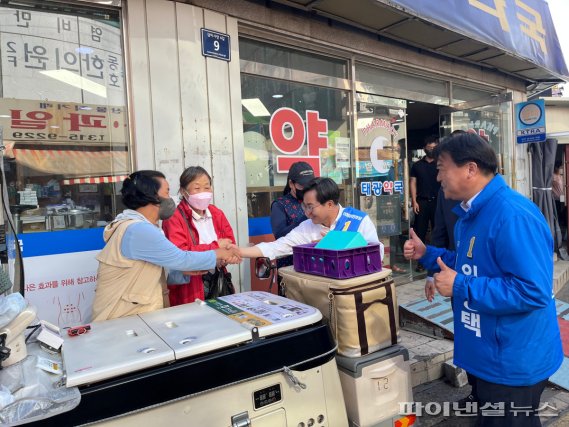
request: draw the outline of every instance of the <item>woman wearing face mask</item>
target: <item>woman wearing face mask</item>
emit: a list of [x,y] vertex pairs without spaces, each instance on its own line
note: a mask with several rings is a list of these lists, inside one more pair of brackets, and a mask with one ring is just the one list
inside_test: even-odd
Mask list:
[[[195,251],[206,251],[235,244],[235,238],[231,227],[224,213],[218,208],[211,204],[213,196],[211,178],[207,171],[203,168],[198,166],[193,166],[186,169],[180,177],[180,193],[183,198],[171,219],[163,222],[163,229],[168,239],[180,249]],[[204,289],[202,277],[194,274],[189,281],[169,286],[170,294],[170,302],[171,306],[193,302],[197,298],[204,300]]]
[[[283,191],[283,195],[278,198],[272,203],[271,210],[271,221],[272,231],[276,239],[286,235],[307,218],[301,206],[303,199],[303,190],[315,177],[313,169],[308,163],[300,161],[292,164],[287,177],[287,183]],[[288,266],[293,264],[293,259],[291,255],[277,260],[277,266],[280,267]]]
[[202,274],[207,270],[215,267],[217,262],[234,262],[238,260],[236,249],[218,249],[205,252],[188,252],[179,249],[166,238],[159,226],[159,220],[164,220],[172,216],[176,209],[175,202],[169,197],[169,186],[162,172],[146,170],[133,173],[124,182],[121,191],[123,204],[127,207],[104,231],[105,246],[97,257],[99,264],[98,275],[93,308],[93,322],[127,316],[156,310],[168,306],[168,293],[165,268],[171,271],[167,281],[175,283],[183,282],[194,274]]

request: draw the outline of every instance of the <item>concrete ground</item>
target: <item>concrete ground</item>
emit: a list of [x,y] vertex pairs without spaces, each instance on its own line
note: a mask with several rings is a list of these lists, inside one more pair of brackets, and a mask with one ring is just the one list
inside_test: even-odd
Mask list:
[[[402,329],[401,333],[402,345],[409,349],[414,401],[420,403],[424,409],[416,425],[423,427],[437,426],[446,427],[465,427],[473,424],[476,417],[457,416],[452,407],[452,403],[466,397],[470,391],[470,385],[458,388],[452,386],[443,379],[443,366],[445,361],[452,361],[454,342],[448,339],[440,338]],[[542,405],[549,405],[547,409],[541,412],[542,424],[549,427],[563,427],[569,425],[569,392],[550,384],[542,394]],[[558,299],[569,303],[569,286],[564,286],[569,280],[569,262],[563,261],[557,261],[555,265],[553,286]],[[425,278],[397,286],[396,290],[399,305],[424,298],[424,288]]]
[[[421,402],[424,408],[423,413],[418,419],[418,426],[423,427],[429,427],[433,426],[442,427],[465,427],[474,426],[476,417],[468,417],[461,415],[457,416],[457,412],[453,411],[452,403],[465,397],[470,393],[470,386],[465,386],[461,388],[454,387],[443,379],[440,379],[417,386],[413,388],[413,395],[415,402]],[[569,392],[549,384],[542,396],[542,406],[548,405],[549,407],[540,412],[542,414],[541,421],[543,426],[550,427],[565,427],[569,425]],[[429,412],[426,406],[429,402],[436,402],[430,404],[432,409],[437,409],[441,408],[439,413],[435,415],[429,415],[424,412]],[[442,413],[444,408],[448,408],[447,414]]]

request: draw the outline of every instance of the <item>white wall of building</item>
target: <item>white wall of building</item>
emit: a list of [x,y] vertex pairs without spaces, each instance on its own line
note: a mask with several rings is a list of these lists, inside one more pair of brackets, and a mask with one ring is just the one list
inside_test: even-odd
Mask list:
[[[218,13],[181,3],[164,0],[128,0],[126,12],[128,64],[130,71],[132,124],[134,145],[134,169],[158,169],[168,177],[171,195],[177,194],[180,173],[187,167],[199,165],[208,170],[213,179],[215,204],[225,212],[240,245],[248,245],[248,225],[242,124],[237,20]],[[204,28],[231,35],[231,62],[202,56],[200,28]],[[244,263],[239,267],[232,267],[234,277],[240,277],[241,290],[249,289],[249,263]]]
[[546,111],[546,130],[549,138],[550,137],[558,139],[558,144],[569,144],[569,97],[555,98],[557,97],[550,97],[545,99]]

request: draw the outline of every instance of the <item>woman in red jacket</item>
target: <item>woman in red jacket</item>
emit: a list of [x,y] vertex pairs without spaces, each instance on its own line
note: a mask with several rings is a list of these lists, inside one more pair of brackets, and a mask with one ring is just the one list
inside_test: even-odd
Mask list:
[[[213,196],[211,178],[207,171],[199,166],[193,166],[186,169],[180,177],[180,193],[183,199],[178,206],[174,215],[169,219],[163,222],[162,227],[167,238],[181,249],[188,251],[205,251],[225,247],[230,244],[235,244],[235,239],[233,231],[226,217],[222,211],[210,203]],[[204,300],[204,289],[202,277],[198,276],[191,276],[189,283],[169,286],[171,306],[193,302],[197,298]]]

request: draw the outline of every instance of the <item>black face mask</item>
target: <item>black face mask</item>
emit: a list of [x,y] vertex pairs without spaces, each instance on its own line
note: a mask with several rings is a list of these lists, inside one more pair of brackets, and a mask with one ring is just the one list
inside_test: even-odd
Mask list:
[[432,158],[433,158],[433,156],[434,150],[432,149],[426,149],[424,150],[427,157]]
[[174,200],[170,197],[166,198],[159,197],[160,201],[159,210],[159,217],[161,220],[165,220],[170,218],[175,212],[176,208],[176,204]]
[[295,188],[296,199],[300,202],[303,202],[304,192],[304,190],[300,190]]

